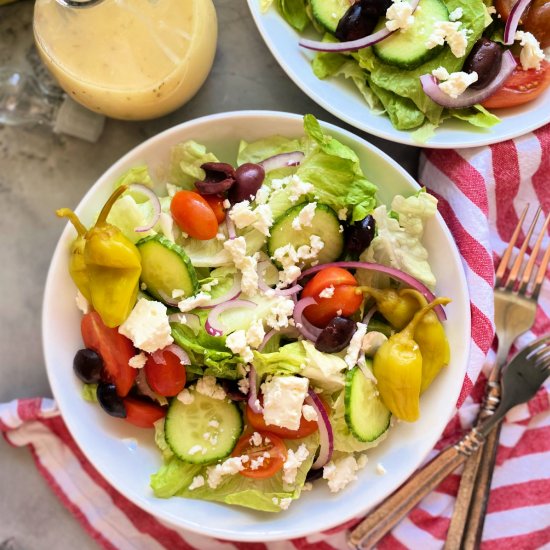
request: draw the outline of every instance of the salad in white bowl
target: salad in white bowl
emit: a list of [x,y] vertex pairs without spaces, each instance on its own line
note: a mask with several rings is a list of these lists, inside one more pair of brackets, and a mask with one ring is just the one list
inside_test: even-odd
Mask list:
[[423,240],[424,227],[436,213],[437,199],[422,190],[407,196],[395,195],[388,205],[377,202],[377,184],[366,179],[354,150],[323,131],[314,116],[304,116],[304,137],[290,138],[278,135],[240,144],[234,163],[222,163],[204,146],[190,139],[175,145],[161,185],[156,187],[147,166],[134,166],[114,182],[112,193],[88,229],[68,208],[57,212],[71,221],[79,234],[70,246],[69,272],[78,289],[77,304],[82,311],[81,333],[84,346],[74,354],[74,373],[84,383],[83,395],[119,421],[150,429],[165,464],[150,478],[154,495],[163,498],[176,496],[221,502],[269,512],[283,511],[318,479],[334,493],[344,490],[366,463],[369,450],[391,436],[395,421],[414,422],[419,419],[421,395],[451,360],[443,307],[451,300],[433,295],[437,284]]
[[[295,60],[286,46],[279,45],[273,33],[277,31],[271,17],[264,25],[254,8],[253,14],[272,50],[291,75],[300,66],[299,59],[310,61],[313,74],[323,81],[335,83],[332,88],[324,84],[314,85],[306,75],[297,82],[306,86],[306,92],[335,114],[368,131],[374,130],[361,123],[366,115],[357,113],[350,121],[350,113],[358,109],[355,100],[351,112],[345,106],[351,99],[344,79],[356,87],[356,95],[364,99],[364,108],[372,114],[387,116],[394,130],[411,133],[408,138],[402,137],[397,141],[437,143],[433,139],[435,130],[446,121],[445,128],[454,129],[453,121],[474,133],[490,129],[501,122],[501,114],[505,118],[527,116],[531,104],[542,105],[550,80],[550,65],[544,55],[550,45],[550,2],[546,0],[364,0],[276,0],[272,2],[259,2],[265,18],[270,5],[299,35],[294,38]],[[534,118],[518,118],[516,125],[525,126],[524,133],[533,128]],[[510,131],[507,121],[504,128],[486,132],[490,142],[496,141],[490,134]],[[459,143],[446,138],[447,146],[468,146],[469,142]],[[481,144],[482,138],[472,135],[472,145]],[[336,93],[326,95],[329,89]]]

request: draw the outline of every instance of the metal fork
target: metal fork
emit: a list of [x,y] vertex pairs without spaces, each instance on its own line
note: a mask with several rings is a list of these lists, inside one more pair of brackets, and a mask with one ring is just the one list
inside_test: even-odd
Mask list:
[[424,497],[477,450],[491,431],[512,407],[525,402],[534,396],[550,373],[550,334],[535,341],[519,352],[503,370],[500,385],[502,396],[498,406],[492,414],[468,433],[459,443],[444,450],[424,467],[398,490],[375,509],[351,532],[348,541],[352,548],[361,549],[372,549],[386,533],[390,530]]
[[[535,320],[537,302],[550,258],[550,247],[545,251],[540,265],[533,280],[537,259],[550,221],[550,215],[546,218],[529,257],[526,260],[526,253],[542,210],[538,208],[515,260],[507,273],[514,249],[518,243],[519,237],[529,208],[528,204],[523,211],[496,272],[494,293],[495,327],[498,343],[497,355],[494,367],[490,373],[485,400],[479,415],[478,423],[492,414],[500,398],[500,386],[498,381],[502,367],[516,338],[531,328]],[[453,550],[478,547],[481,539],[500,433],[500,425],[487,438],[481,450],[470,457],[465,464],[444,549]]]

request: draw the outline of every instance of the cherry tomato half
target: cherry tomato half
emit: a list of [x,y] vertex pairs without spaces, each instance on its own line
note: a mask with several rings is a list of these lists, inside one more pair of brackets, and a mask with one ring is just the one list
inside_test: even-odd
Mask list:
[[259,432],[268,431],[282,438],[289,439],[299,439],[310,435],[318,430],[318,424],[316,420],[308,421],[302,416],[298,430],[292,430],[274,425],[268,425],[266,424],[262,413],[255,413],[248,404],[246,407],[246,416],[247,422],[254,430]]
[[137,374],[137,370],[129,366],[129,361],[136,353],[132,342],[127,338],[118,332],[118,328],[110,328],[105,325],[96,311],[84,315],[81,322],[81,330],[83,341],[86,347],[96,351],[101,357],[103,361],[103,370],[102,377],[104,377],[115,385],[117,393],[120,397],[125,397],[131,388]]
[[201,240],[208,240],[214,238],[218,231],[218,222],[214,212],[206,200],[199,194],[195,192],[182,190],[176,193],[172,199],[170,207],[171,213],[176,223],[180,229],[192,237]]
[[483,106],[489,109],[508,108],[523,104],[531,101],[537,98],[550,84],[550,63],[543,61],[539,70],[533,69],[523,70],[518,60],[518,65],[512,74],[505,82],[503,86],[482,103]]
[[224,207],[223,208],[224,197],[217,195],[203,195],[203,197],[206,201],[213,211],[216,217],[216,219],[219,224],[223,222],[226,217],[226,213]]
[[166,413],[166,409],[157,404],[130,397],[126,397],[123,401],[127,414],[125,420],[138,427],[145,428],[153,428],[156,421],[164,417]]
[[[349,316],[356,312],[360,307],[363,300],[363,296],[355,292],[357,282],[352,274],[346,270],[338,267],[329,267],[318,272],[306,285],[300,297],[314,297],[319,304],[308,306],[304,311],[306,318],[317,327],[325,327],[331,319],[339,314],[343,316]],[[328,298],[322,298],[318,295],[324,290],[332,286],[335,288],[332,296]]]
[[150,355],[147,360],[145,367],[145,374],[147,382],[153,391],[162,396],[170,397],[175,396],[183,390],[186,380],[186,370],[184,366],[176,355],[168,351],[161,351],[165,364],[156,362],[154,356]]
[[247,455],[250,459],[243,464],[244,469],[238,473],[249,478],[261,479],[271,477],[281,470],[287,457],[287,450],[283,440],[271,432],[257,432],[261,435],[262,441],[259,446],[254,445],[251,439],[251,433],[247,433],[243,434],[237,443],[232,453],[233,457]]
[[[527,8],[521,19],[521,30],[531,32],[537,39],[540,43],[542,48],[550,47],[550,0],[533,0]],[[495,0],[495,6],[498,13],[505,23],[512,8],[518,0]]]

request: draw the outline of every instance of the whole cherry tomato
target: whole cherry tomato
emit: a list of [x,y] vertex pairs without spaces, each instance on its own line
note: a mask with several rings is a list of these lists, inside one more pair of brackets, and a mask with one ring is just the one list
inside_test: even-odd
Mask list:
[[170,207],[172,216],[180,229],[192,237],[201,240],[208,240],[214,238],[218,231],[218,222],[214,212],[206,200],[199,194],[195,192],[183,190],[176,193],[172,199]]

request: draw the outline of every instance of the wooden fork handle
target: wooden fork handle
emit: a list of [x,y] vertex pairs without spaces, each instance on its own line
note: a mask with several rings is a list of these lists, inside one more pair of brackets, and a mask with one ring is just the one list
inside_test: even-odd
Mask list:
[[387,533],[423,498],[437,487],[440,483],[466,460],[466,455],[459,451],[457,447],[453,446],[446,449],[434,458],[379,506],[369,513],[366,519],[362,522],[351,532],[348,541],[353,548],[362,549],[368,549],[374,547],[380,540]]

